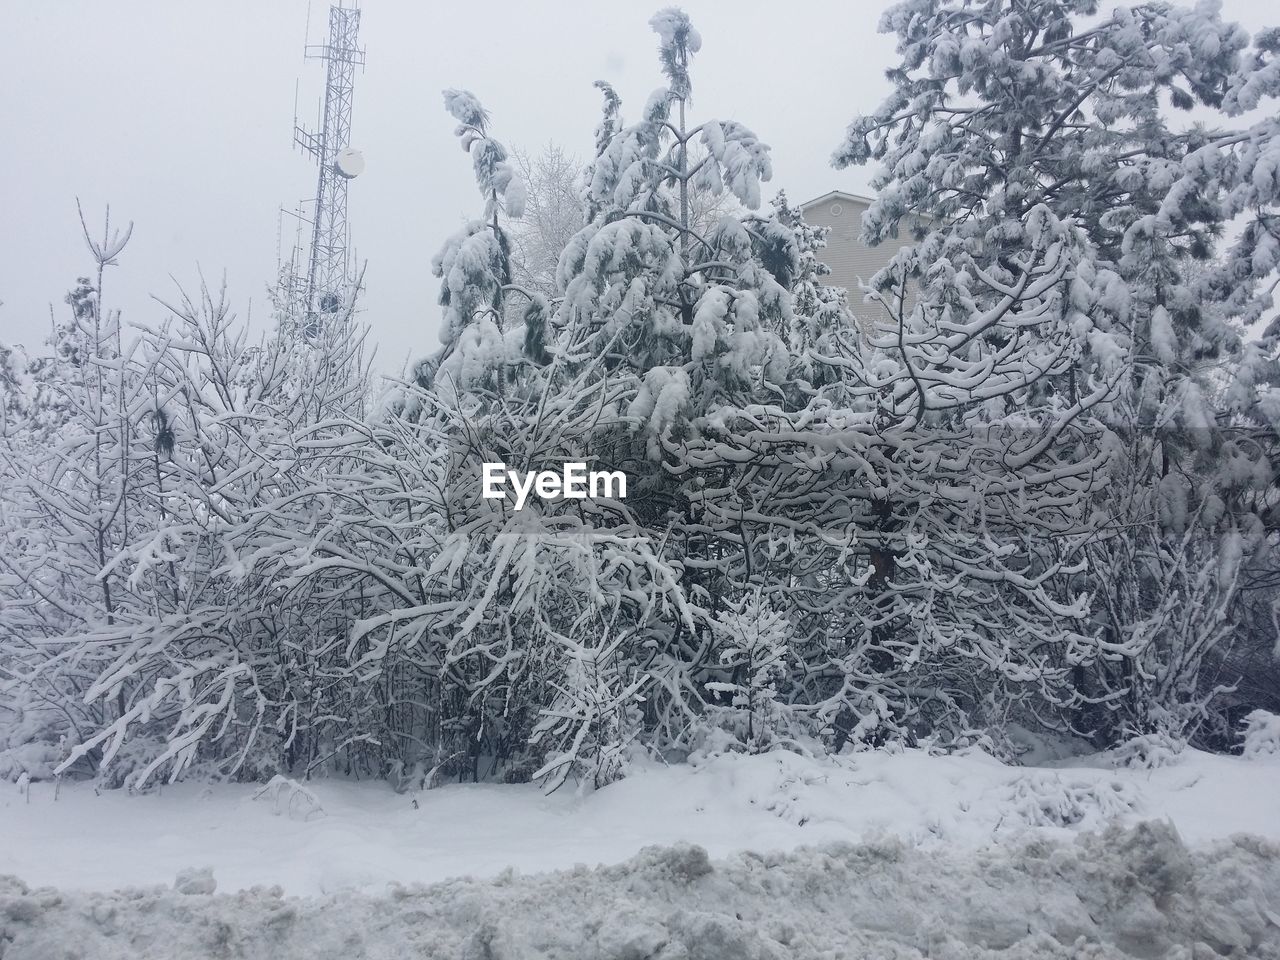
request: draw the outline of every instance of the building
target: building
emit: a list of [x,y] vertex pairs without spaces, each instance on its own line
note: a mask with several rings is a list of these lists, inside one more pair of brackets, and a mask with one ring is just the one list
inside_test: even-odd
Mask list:
[[799,205],[805,220],[812,225],[830,228],[826,248],[819,253],[819,259],[832,270],[825,283],[847,289],[850,308],[868,330],[872,321],[884,319],[883,310],[878,305],[865,303],[859,283],[869,281],[873,275],[886,265],[895,253],[911,241],[909,233],[899,238],[889,238],[874,247],[865,244],[859,239],[863,214],[873,202],[871,198],[834,190]]

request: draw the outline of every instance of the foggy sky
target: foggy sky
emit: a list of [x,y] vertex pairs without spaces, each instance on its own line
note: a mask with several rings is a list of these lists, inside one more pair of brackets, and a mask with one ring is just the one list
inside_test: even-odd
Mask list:
[[[57,310],[76,277],[91,269],[74,205],[78,196],[93,227],[109,202],[113,223],[135,222],[133,240],[105,282],[105,305],[123,309],[126,322],[159,323],[166,312],[150,298],[198,288],[200,271],[215,286],[225,274],[237,312],[262,330],[268,318],[267,289],[277,265],[277,211],[314,194],[315,165],[291,145],[296,81],[299,118],[313,125],[323,81],[321,64],[302,60],[308,0],[41,0],[24,4],[5,0],[6,27],[0,36],[0,341],[25,343],[34,353],[49,330],[49,303]],[[437,280],[430,275],[430,260],[448,234],[481,209],[468,159],[459,147],[439,94],[444,87],[470,88],[492,114],[495,138],[530,151],[552,141],[584,158],[590,155],[600,101],[591,81],[608,79],[623,97],[624,120],[632,121],[661,79],[648,17],[667,0],[512,2],[363,0],[361,37],[369,62],[355,82],[352,143],[366,155],[366,172],[349,187],[353,247],[368,264],[363,305],[381,370],[391,373],[438,346]],[[893,62],[893,41],[875,32],[880,0],[688,0],[683,4],[705,40],[693,67],[695,117],[743,121],[773,148],[774,181],[797,202],[836,188],[866,193],[870,169],[833,170],[827,160],[853,115],[872,110],[889,90],[882,71]],[[1224,14],[1253,30],[1279,17],[1269,0],[1223,0]],[[311,0],[310,41],[324,41],[328,0]],[[293,232],[285,220],[286,255]]]

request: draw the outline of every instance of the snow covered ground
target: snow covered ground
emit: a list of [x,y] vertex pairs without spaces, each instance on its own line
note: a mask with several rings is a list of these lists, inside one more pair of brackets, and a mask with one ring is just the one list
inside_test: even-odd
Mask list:
[[[721,756],[695,766],[649,766],[596,793],[543,795],[535,786],[451,785],[414,796],[396,794],[383,784],[321,781],[307,785],[322,810],[300,797],[254,797],[260,786],[183,784],[143,796],[94,792],[86,785],[33,784],[27,796],[8,785],[0,795],[0,872],[59,894],[0,884],[0,958],[60,956],[62,939],[87,956],[348,956],[553,957],[1168,956],[1176,944],[1236,945],[1248,956],[1280,955],[1280,758],[1244,759],[1186,751],[1171,764],[1149,770],[1093,765],[1011,768],[983,754],[936,756],[910,750],[819,760],[786,753]],[[1119,952],[1053,952],[1079,936],[1118,945]],[[180,894],[154,890],[194,867]]]
[[1012,767],[977,751],[965,756],[932,756],[912,749],[898,755],[874,752],[821,761],[783,752],[758,756],[724,755],[696,766],[646,766],[603,790],[577,797],[567,788],[548,797],[533,785],[454,784],[411,796],[396,793],[383,783],[318,780],[308,784],[323,812],[253,798],[260,786],[180,784],[135,797],[116,790],[96,795],[88,784],[64,784],[55,803],[53,784],[33,783],[28,800],[12,785],[0,787],[0,874],[14,874],[30,884],[89,890],[171,883],[179,869],[211,866],[221,892],[278,884],[289,894],[308,895],[350,890],[378,893],[389,883],[434,882],[457,876],[491,877],[510,867],[527,872],[622,862],[647,845],[693,842],[717,857],[744,850],[767,851],[893,835],[910,846],[976,848],[1033,834],[1059,838],[1110,824],[1169,819],[1185,842],[1197,844],[1244,831],[1280,841],[1280,758],[1251,760],[1187,751],[1173,764],[1152,770],[1112,769],[1106,766]]

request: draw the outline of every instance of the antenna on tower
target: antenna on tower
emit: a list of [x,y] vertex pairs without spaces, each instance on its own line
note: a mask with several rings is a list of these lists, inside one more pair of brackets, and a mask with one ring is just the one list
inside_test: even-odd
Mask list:
[[[329,8],[329,34],[327,44],[305,44],[304,58],[324,62],[326,81],[316,130],[307,130],[297,120],[297,91],[295,87],[294,143],[317,162],[318,173],[315,193],[309,217],[302,204],[292,213],[299,225],[292,261],[280,269],[280,296],[288,302],[290,312],[303,319],[307,333],[315,334],[325,318],[342,312],[354,294],[355,279],[351,267],[347,196],[349,182],[365,170],[362,154],[350,145],[353,90],[356,67],[364,68],[366,51],[357,44],[361,10],[340,1]],[[305,273],[299,273],[304,225],[310,234]],[[308,32],[311,11],[308,5]]]

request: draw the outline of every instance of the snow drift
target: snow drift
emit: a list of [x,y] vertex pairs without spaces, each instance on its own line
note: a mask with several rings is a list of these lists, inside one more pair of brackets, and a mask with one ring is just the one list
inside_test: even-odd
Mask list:
[[[716,862],[699,846],[649,847],[625,864],[524,877],[511,871],[491,880],[460,879],[430,886],[394,887],[388,895],[285,898],[277,886],[223,895],[152,888],[105,893],[61,893],[0,878],[0,956],[5,960],[42,960],[57,956],[101,958],[378,958],[405,957],[516,960],[567,957],[607,960],[761,960],[820,957],[949,958],[1201,958],[1222,955],[1280,958],[1280,846],[1243,835],[1199,849],[1188,849],[1169,825],[1150,822],[1081,836],[1068,843],[1042,840],[966,853],[910,848],[896,840],[859,844],[834,844],[775,855],[744,853]],[[207,883],[180,889],[207,891]]]

